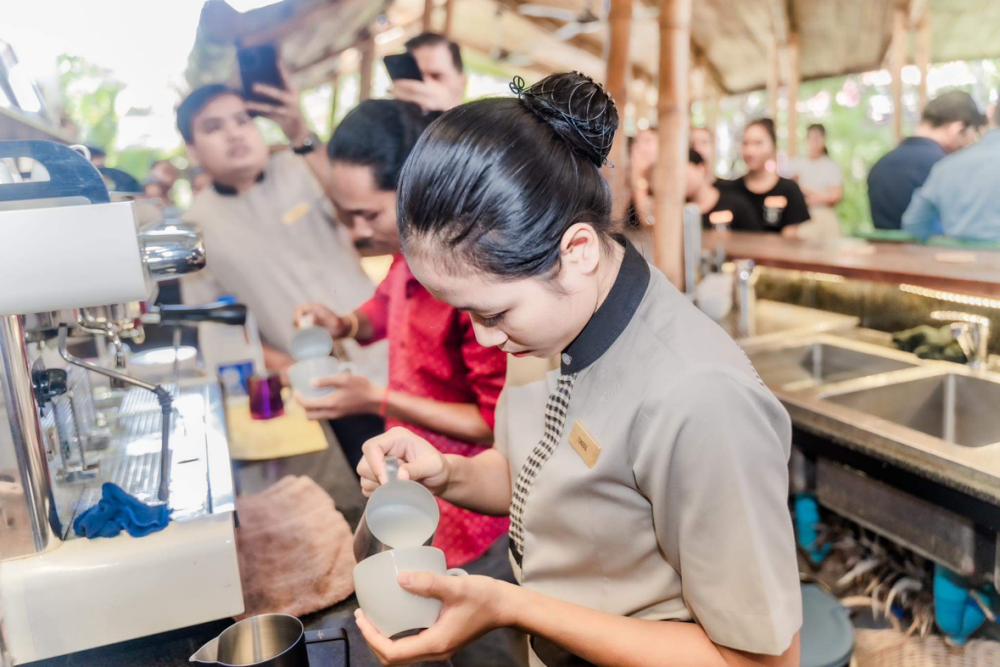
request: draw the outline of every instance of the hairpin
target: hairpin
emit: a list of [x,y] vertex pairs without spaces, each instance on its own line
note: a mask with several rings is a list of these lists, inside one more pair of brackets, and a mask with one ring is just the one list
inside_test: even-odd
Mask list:
[[520,98],[526,92],[527,88],[525,82],[523,78],[519,76],[515,76],[512,81],[509,85],[509,89]]

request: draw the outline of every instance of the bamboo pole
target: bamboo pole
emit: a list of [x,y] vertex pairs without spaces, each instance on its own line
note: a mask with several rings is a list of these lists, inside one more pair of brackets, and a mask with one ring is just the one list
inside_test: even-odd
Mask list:
[[931,49],[931,33],[929,16],[925,15],[917,27],[916,63],[920,71],[919,98],[919,110],[922,112],[928,101],[928,84],[927,79],[930,65]]
[[799,95],[800,78],[799,39],[797,33],[791,33],[786,48],[787,54],[788,76],[787,87],[788,115],[787,119],[788,127],[787,155],[790,159],[798,156],[798,117],[797,106]]
[[[610,10],[608,15],[609,39],[607,66],[605,81],[607,91],[615,101],[622,125],[627,101],[627,84],[629,68],[629,44],[632,15],[632,0],[611,0]],[[623,130],[616,134],[608,159],[614,164],[614,168],[606,167],[602,170],[612,190],[612,213],[615,220],[623,219],[629,203],[629,191],[627,139]]]
[[336,118],[339,96],[340,73],[335,73],[329,82],[332,92],[331,97],[329,123],[330,133],[331,137],[336,126]]
[[423,16],[422,21],[422,32],[433,32],[433,22],[434,0],[424,0]]
[[767,115],[777,123],[778,102],[780,82],[780,50],[776,35],[771,35],[768,41],[767,48],[767,76],[766,81],[767,103]]
[[375,43],[373,37],[369,37],[361,47],[360,68],[360,101],[364,101],[371,98],[373,72],[375,49]]
[[902,138],[902,121],[903,117],[902,96],[903,91],[902,70],[905,63],[906,53],[907,23],[907,11],[905,7],[895,6],[893,13],[893,24],[890,57],[891,88],[893,105],[893,112],[892,125],[894,140],[898,143]]
[[689,107],[688,72],[690,60],[690,33],[692,9],[692,0],[660,0],[659,28],[660,32],[658,118],[659,159],[654,174],[654,226],[653,233],[654,263],[678,288],[683,289],[683,234],[682,221],[688,153]]
[[456,0],[446,0],[445,11],[445,17],[444,36],[452,40],[452,35],[455,4]]

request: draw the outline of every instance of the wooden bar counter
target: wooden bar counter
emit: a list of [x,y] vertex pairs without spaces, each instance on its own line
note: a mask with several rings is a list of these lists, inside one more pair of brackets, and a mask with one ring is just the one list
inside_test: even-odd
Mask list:
[[907,284],[928,289],[978,296],[1000,298],[1000,253],[992,250],[937,247],[900,243],[865,242],[858,239],[845,239],[824,243],[785,239],[779,235],[739,232],[722,234],[707,230],[703,235],[702,245],[705,250],[715,251],[722,241],[727,259],[751,259],[761,266],[838,275],[852,279],[895,284]]

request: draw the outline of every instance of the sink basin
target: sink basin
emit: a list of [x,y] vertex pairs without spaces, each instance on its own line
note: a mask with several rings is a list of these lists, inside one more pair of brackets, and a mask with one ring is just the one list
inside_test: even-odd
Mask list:
[[827,401],[856,410],[958,445],[968,447],[979,447],[1000,442],[1000,419],[997,415],[997,407],[1000,403],[1000,383],[977,377],[954,373],[945,373],[928,377],[909,379],[883,385],[820,396]]
[[913,367],[916,363],[825,342],[814,342],[805,344],[749,354],[750,359],[761,378],[770,388],[791,391],[805,389]]
[[860,320],[856,317],[768,300],[757,300],[756,305],[756,318],[753,331],[749,337],[741,337],[738,327],[739,312],[735,309],[718,323],[721,327],[747,350],[752,350],[763,345],[770,345],[789,336],[815,336],[820,334],[849,331],[857,327]]

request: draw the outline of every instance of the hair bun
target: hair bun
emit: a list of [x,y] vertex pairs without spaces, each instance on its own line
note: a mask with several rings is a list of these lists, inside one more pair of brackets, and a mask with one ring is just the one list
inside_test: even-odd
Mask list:
[[574,152],[599,167],[606,163],[619,122],[618,113],[614,102],[601,85],[579,72],[571,72],[551,75],[526,88],[522,79],[516,77],[510,87],[528,108],[548,123],[560,138],[566,142]]

